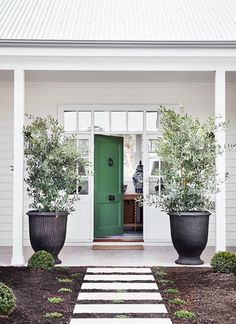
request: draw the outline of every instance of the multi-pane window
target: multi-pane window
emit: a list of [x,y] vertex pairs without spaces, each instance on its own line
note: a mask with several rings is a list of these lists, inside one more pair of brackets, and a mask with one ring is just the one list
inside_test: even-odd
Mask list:
[[161,171],[161,161],[158,157],[156,153],[156,147],[158,140],[159,139],[149,139],[148,142],[148,170],[149,190],[149,194],[159,194],[162,188],[163,187],[161,182],[162,182],[160,171]]
[[[81,132],[79,133],[87,132],[91,132],[92,128],[95,133],[110,132],[115,132],[113,133],[122,132],[134,133],[151,132],[159,132],[159,111],[64,111],[64,126],[66,132]],[[93,119],[93,125],[91,124]]]

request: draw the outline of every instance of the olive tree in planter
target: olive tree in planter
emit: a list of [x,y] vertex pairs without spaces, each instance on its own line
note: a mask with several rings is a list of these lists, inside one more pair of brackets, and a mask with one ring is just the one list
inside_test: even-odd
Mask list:
[[196,265],[204,262],[199,258],[207,243],[208,237],[209,214],[215,209],[214,196],[217,191],[218,184],[216,178],[216,171],[215,160],[217,155],[222,153],[223,148],[216,143],[215,136],[215,132],[221,131],[225,127],[224,123],[219,122],[216,127],[216,118],[209,118],[206,122],[202,122],[198,119],[190,115],[183,112],[177,113],[175,111],[166,109],[162,106],[161,113],[161,137],[157,142],[156,153],[162,160],[161,175],[164,186],[159,196],[148,196],[146,200],[148,204],[157,206],[169,214],[170,219],[171,233],[173,244],[179,255],[179,259],[175,263],[180,264]]
[[52,254],[56,263],[62,263],[57,257],[64,244],[66,235],[67,217],[73,209],[74,202],[78,199],[75,189],[82,180],[78,171],[82,165],[86,165],[87,161],[82,158],[72,138],[65,137],[64,130],[57,120],[50,116],[45,118],[29,116],[30,124],[24,127],[25,155],[27,192],[31,200],[30,208],[34,209],[28,212],[29,220],[29,229],[31,245],[34,251],[45,250]]

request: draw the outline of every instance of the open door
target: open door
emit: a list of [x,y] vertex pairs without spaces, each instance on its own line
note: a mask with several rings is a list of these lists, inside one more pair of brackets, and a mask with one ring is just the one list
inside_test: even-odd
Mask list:
[[94,160],[95,170],[95,195],[94,197],[95,201],[94,205],[95,211],[95,230],[94,228],[95,238],[110,236],[115,235],[119,235],[123,233],[123,138],[121,137],[106,136],[100,135],[95,135],[95,156]]

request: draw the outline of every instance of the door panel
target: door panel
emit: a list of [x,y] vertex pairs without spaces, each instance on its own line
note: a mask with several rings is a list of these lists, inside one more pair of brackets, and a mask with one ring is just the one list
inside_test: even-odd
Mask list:
[[123,195],[122,191],[123,175],[123,138],[117,137],[99,135],[95,135],[95,237],[102,237],[114,235],[118,235],[123,233]]

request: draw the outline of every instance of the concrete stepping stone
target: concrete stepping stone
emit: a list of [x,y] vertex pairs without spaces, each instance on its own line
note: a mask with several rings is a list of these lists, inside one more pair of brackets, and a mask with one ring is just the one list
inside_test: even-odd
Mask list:
[[164,304],[76,304],[74,309],[74,313],[76,314],[80,313],[94,313],[98,314],[102,313],[111,314],[123,314],[136,313],[134,314],[143,313],[148,313],[148,314],[152,313],[159,314],[163,313],[167,313],[167,310]]
[[153,275],[151,274],[144,275],[142,274],[135,275],[135,274],[126,275],[122,274],[94,274],[90,275],[86,274],[84,278],[85,281],[155,281]]
[[88,282],[82,284],[81,289],[84,290],[86,289],[91,290],[97,289],[104,290],[149,290],[158,290],[158,287],[156,283],[155,282],[151,283],[128,283],[112,282],[110,283],[104,282],[105,283]]
[[[173,324],[169,318],[158,318],[163,314],[167,314],[167,310],[165,305],[160,303],[152,304],[151,300],[160,301],[162,300],[161,294],[158,291],[158,287],[152,274],[151,268],[129,267],[119,267],[115,268],[111,267],[100,267],[92,268],[88,268],[82,284],[81,291],[78,296],[73,314],[78,317],[82,314],[97,314],[98,317],[94,318],[75,318],[71,319],[70,324],[157,324]],[[122,314],[136,314],[132,316],[138,316],[138,314],[152,314],[157,317],[137,318],[138,317],[119,318],[118,316],[111,318],[99,318],[99,314],[107,314],[105,315],[113,314],[117,315]],[[123,303],[113,303],[114,300],[135,301],[141,301],[142,304],[136,303],[129,304]],[[80,302],[83,301],[95,301],[91,304],[85,304]],[[101,304],[100,301],[111,301],[107,304]],[[151,301],[143,305],[142,301]],[[94,292],[91,290],[101,290],[101,292]],[[127,290],[133,290],[136,292],[127,292]],[[115,292],[110,292],[107,290],[115,290]],[[154,290],[151,292],[145,291],[147,290]],[[88,292],[84,292],[84,290],[88,290]]]
[[80,318],[76,319],[71,319],[70,324],[127,324],[172,324],[171,320],[167,318],[88,318],[90,319],[84,318]]
[[87,273],[152,273],[151,269],[149,268],[145,268],[129,267],[125,268],[119,267],[115,268],[111,267],[101,268],[103,267],[98,267],[96,268],[89,268],[87,269]]
[[81,292],[78,296],[78,300],[112,300],[126,300],[124,301],[131,300],[162,300],[160,293],[156,292],[151,292],[149,293],[145,292],[139,293],[141,292],[129,293],[125,293],[119,292],[121,293],[103,292],[99,293],[97,292],[93,292],[85,293]]

